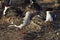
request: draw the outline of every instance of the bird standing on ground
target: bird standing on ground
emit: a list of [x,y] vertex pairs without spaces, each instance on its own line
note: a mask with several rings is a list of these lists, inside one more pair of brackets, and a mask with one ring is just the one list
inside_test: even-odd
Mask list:
[[46,20],[44,21],[51,21],[49,22],[54,21],[54,18],[56,18],[56,15],[53,13],[50,12],[54,10],[52,8],[48,8],[46,11]]

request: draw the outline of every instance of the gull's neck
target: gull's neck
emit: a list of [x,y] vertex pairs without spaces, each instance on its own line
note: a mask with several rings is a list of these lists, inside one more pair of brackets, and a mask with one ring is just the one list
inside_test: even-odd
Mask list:
[[48,14],[50,14],[50,11],[45,12]]

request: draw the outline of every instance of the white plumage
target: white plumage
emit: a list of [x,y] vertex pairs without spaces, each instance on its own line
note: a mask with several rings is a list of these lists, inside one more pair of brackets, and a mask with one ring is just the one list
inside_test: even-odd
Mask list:
[[5,14],[6,10],[10,7],[7,7],[5,6],[3,13],[4,16],[6,13]]
[[30,22],[30,16],[31,16],[29,11],[27,11],[24,18],[23,17],[24,21],[23,19],[23,24],[18,25],[20,26],[14,25],[10,25],[7,27],[11,27],[12,26],[20,28],[20,29],[25,26],[29,24]]
[[46,11],[46,20],[44,21],[53,21],[53,17],[51,16],[50,11]]

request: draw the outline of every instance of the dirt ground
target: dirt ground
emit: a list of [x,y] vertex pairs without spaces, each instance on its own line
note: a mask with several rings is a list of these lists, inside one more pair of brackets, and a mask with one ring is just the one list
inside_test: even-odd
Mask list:
[[[34,16],[31,21],[30,24],[23,28],[23,30],[12,26],[13,27],[8,27],[10,23],[10,21],[14,21],[14,24],[18,25],[22,23],[23,20],[19,17],[14,17],[16,16],[12,17],[2,17],[0,20],[0,40],[60,40],[60,11],[56,11],[57,19],[56,21],[50,22],[46,22],[39,17],[38,16]],[[3,11],[0,10],[0,14],[2,14],[1,12]],[[48,6],[49,6],[49,5],[48,4]],[[2,8],[2,10],[3,10],[3,9]],[[0,16],[1,16],[2,15],[0,15]]]
[[[41,20],[39,17],[36,16],[32,18],[32,20],[31,20],[30,24],[25,27],[25,26],[23,31],[21,31],[21,29],[15,27],[8,27],[9,24],[8,22],[7,23],[1,19],[4,19],[4,18],[0,19],[0,40],[60,40],[60,21],[59,22],[57,21],[57,22],[54,21],[54,22],[46,22],[45,24],[44,20]],[[25,33],[20,33],[24,31]],[[20,22],[18,22],[18,25]],[[17,23],[17,21],[15,23]],[[7,19],[5,18],[5,19]],[[20,20],[20,19],[19,19]],[[5,23],[4,23],[5,22]]]

